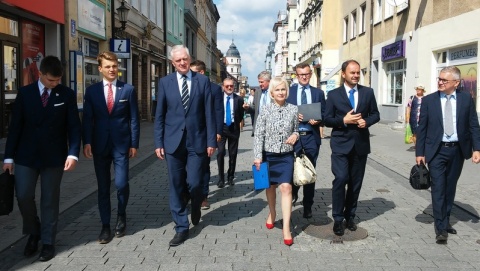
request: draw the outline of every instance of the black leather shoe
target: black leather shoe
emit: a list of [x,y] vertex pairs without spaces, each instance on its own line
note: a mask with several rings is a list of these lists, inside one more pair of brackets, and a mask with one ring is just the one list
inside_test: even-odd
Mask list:
[[182,244],[188,239],[189,235],[188,231],[184,232],[177,232],[172,240],[169,242],[169,246],[177,246]]
[[110,242],[111,240],[111,231],[110,226],[103,226],[100,234],[98,238],[98,242],[101,244],[106,244]]
[[234,185],[234,178],[235,177],[231,176],[229,177],[228,178],[227,185],[232,186]]
[[436,239],[436,243],[439,244],[446,244],[448,239],[448,234],[445,230],[445,232],[441,232],[440,234],[437,234]]
[[344,225],[343,221],[336,221],[335,223],[334,221],[333,231],[335,235],[339,236],[343,236],[344,234]]
[[28,256],[32,256],[38,249],[38,243],[40,239],[40,235],[37,235],[31,234],[28,239],[24,251],[24,255],[28,257]]
[[126,229],[126,215],[118,215],[117,217],[117,221],[115,229],[115,237],[122,237],[125,235]]
[[456,228],[455,230],[450,224],[449,224],[446,231],[448,232],[446,233],[453,234],[457,234]]
[[304,208],[303,217],[309,219],[307,218],[311,218],[312,216],[312,212],[311,208],[305,207]]
[[42,247],[42,250],[39,257],[39,260],[43,262],[51,260],[54,257],[55,253],[55,249],[53,245],[44,244]]
[[201,215],[201,211],[200,206],[196,207],[193,207],[192,205],[191,216],[192,223],[195,227],[196,224],[197,226],[200,220]]
[[219,188],[223,188],[225,185],[225,181],[223,180],[219,180],[217,184],[218,189]]
[[349,220],[346,223],[346,228],[351,231],[355,231],[357,230],[357,226],[353,219]]

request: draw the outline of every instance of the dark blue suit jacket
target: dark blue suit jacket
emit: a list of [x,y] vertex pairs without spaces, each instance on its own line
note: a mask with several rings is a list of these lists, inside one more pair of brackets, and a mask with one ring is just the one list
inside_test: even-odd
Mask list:
[[217,134],[222,135],[223,131],[223,118],[224,114],[223,99],[223,93],[222,88],[218,85],[214,83],[211,83],[212,99],[214,108],[216,131]]
[[[310,88],[312,103],[321,103],[322,121],[323,123],[323,119],[325,115],[325,109],[326,105],[324,92],[321,90],[317,88],[310,86]],[[298,85],[294,85],[290,87],[289,94],[289,95],[286,101],[287,102],[294,105],[297,105]],[[312,126],[312,132],[313,132],[315,136],[315,140],[318,145],[321,145],[321,139],[319,131],[319,126],[321,125],[314,125],[316,126]]]
[[373,89],[361,85],[357,85],[358,91],[358,103],[356,109],[356,113],[361,113],[362,117],[366,122],[366,128],[359,128],[355,125],[351,124],[345,125],[343,121],[344,117],[352,108],[344,86],[344,85],[333,90],[328,93],[328,98],[326,102],[326,106],[324,123],[328,127],[332,127],[331,140],[331,146],[332,152],[347,154],[355,147],[356,151],[358,155],[367,155],[370,151],[370,142],[369,138],[370,134],[368,128],[380,120],[380,114],[378,110],[376,100],[374,94]]
[[67,156],[70,155],[78,157],[80,149],[81,139],[81,127],[76,97],[74,91],[62,85],[58,85],[51,91],[47,106],[44,108],[41,101],[38,81],[32,84],[19,88],[17,96],[13,107],[5,151],[4,159],[13,159],[16,164],[34,168],[59,167],[64,167]]
[[155,148],[164,148],[166,153],[171,154],[176,151],[183,137],[184,130],[186,129],[186,139],[188,143],[192,145],[196,153],[205,153],[208,147],[216,148],[216,129],[213,105],[211,98],[211,85],[209,79],[205,76],[198,73],[192,72],[190,95],[186,113],[183,107],[177,77],[177,71],[160,79],[155,118],[154,137]]
[[[442,107],[440,97],[440,92],[436,92],[428,95],[422,99],[419,124],[416,131],[417,142],[416,145],[416,156],[425,156],[427,164],[432,159],[439,150],[444,132],[443,123]],[[473,99],[468,93],[456,91],[456,126],[459,143],[463,158],[467,159],[471,158],[473,150],[480,150],[480,131],[478,119]]]
[[140,129],[138,108],[137,101],[137,96],[133,86],[117,80],[116,85],[117,86],[114,104],[111,115],[108,112],[104,91],[103,81],[99,82],[88,87],[85,94],[83,112],[83,144],[91,144],[93,153],[98,154],[103,152],[110,142],[115,149],[122,153],[128,154],[129,148],[139,148],[139,143]]

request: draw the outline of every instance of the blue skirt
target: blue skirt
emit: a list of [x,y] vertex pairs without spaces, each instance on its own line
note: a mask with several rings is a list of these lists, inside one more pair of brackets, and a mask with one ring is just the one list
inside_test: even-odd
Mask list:
[[293,174],[294,155],[293,152],[283,153],[277,153],[265,152],[266,160],[269,164],[269,176],[271,184],[290,183],[292,182]]

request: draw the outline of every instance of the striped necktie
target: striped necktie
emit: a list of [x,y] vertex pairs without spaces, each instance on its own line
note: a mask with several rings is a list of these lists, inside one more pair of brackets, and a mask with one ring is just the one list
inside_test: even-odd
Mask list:
[[186,75],[182,75],[183,80],[182,87],[182,95],[181,93],[182,104],[184,108],[184,110],[187,110],[188,103],[189,99],[189,95],[187,81],[187,77]]
[[49,95],[48,92],[48,88],[45,87],[43,90],[43,92],[41,96],[41,99],[43,107],[47,107],[46,106],[48,102]]

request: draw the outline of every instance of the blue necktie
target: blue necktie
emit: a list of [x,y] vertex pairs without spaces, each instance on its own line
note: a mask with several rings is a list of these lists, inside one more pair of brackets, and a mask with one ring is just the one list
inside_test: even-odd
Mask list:
[[301,89],[302,87],[301,100],[301,104],[307,104],[307,99],[306,90],[305,92],[306,87],[302,86]]
[[229,126],[232,124],[231,113],[230,99],[230,96],[227,96],[226,109],[225,108],[226,120],[226,125]]
[[349,92],[349,97],[350,103],[352,107],[352,109],[356,110],[355,109],[355,101],[354,97],[355,89],[351,89]]

